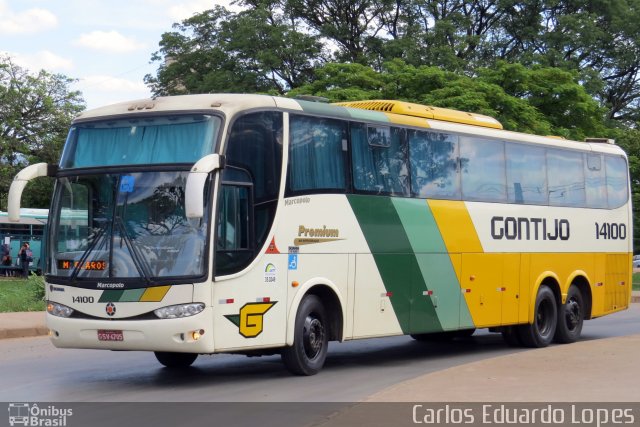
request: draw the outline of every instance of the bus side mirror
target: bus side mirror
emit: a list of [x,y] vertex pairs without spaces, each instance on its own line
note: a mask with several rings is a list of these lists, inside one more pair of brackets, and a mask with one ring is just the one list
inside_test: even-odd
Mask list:
[[46,164],[48,163],[39,163],[37,164],[30,165],[20,171],[15,177],[11,184],[8,197],[8,219],[12,222],[18,222],[20,219],[20,213],[21,197],[24,189],[28,182],[39,177],[50,176],[54,177],[57,173],[58,167]]
[[210,154],[197,161],[191,169],[186,181],[185,198],[185,213],[187,218],[202,218],[204,215],[204,203],[203,194],[207,178],[210,172],[225,168],[225,157],[218,154]]

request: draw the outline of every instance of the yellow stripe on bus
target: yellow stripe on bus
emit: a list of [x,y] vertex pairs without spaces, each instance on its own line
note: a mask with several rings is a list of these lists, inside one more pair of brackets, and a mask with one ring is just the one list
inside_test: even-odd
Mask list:
[[153,287],[146,289],[142,296],[140,300],[142,302],[158,302],[162,300],[168,292],[171,286],[162,286],[158,287]]
[[432,212],[446,246],[449,253],[480,253],[484,252],[479,238],[466,206],[464,202],[460,201],[438,200],[428,200],[428,204]]
[[413,126],[414,127],[430,128],[430,126],[425,118],[409,116],[402,115],[390,113],[384,113],[387,117],[391,123],[399,125]]

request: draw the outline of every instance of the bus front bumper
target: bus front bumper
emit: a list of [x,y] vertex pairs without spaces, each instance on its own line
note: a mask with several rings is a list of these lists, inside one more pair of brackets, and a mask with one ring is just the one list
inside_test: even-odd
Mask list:
[[214,353],[213,326],[213,315],[211,307],[206,307],[202,312],[196,315],[178,319],[120,320],[79,319],[58,317],[47,313],[46,320],[51,341],[57,348],[73,348],[173,352],[196,353]]

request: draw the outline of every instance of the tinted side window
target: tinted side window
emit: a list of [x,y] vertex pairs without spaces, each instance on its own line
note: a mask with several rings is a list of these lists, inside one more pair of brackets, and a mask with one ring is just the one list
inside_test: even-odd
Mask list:
[[282,113],[270,112],[261,112],[246,115],[236,120],[232,127],[227,148],[227,163],[232,166],[246,170],[250,175],[253,185],[254,196],[257,203],[277,199],[279,191],[279,185],[281,172],[282,152]]
[[458,138],[454,135],[438,132],[418,131],[410,130],[408,134],[410,163],[411,169],[411,193],[417,197],[424,197],[460,199],[459,167],[458,162]]
[[290,120],[290,142],[288,180],[288,190],[293,192],[322,190],[327,191],[333,190],[342,192],[346,191],[345,164],[345,155],[347,135],[347,123],[337,120],[291,115]]
[[227,164],[222,176],[223,184],[219,193],[218,207],[216,275],[230,274],[241,270],[247,266],[265,242],[275,216],[280,185],[282,157],[282,133],[283,127],[282,114],[275,112],[260,112],[244,115],[233,123],[226,150]]
[[607,199],[606,176],[603,155],[599,154],[594,154],[588,153],[586,155],[585,170],[585,181],[586,201],[588,208],[607,208]]
[[583,153],[554,149],[547,149],[547,165],[549,192],[549,204],[553,206],[568,206],[579,207],[585,205],[585,189],[584,180]]
[[460,156],[462,187],[462,195],[464,200],[472,200],[496,202],[505,201],[507,197],[506,186],[504,143],[497,141],[480,139],[469,137],[462,137],[460,144]]
[[409,196],[409,185],[407,161],[408,152],[403,130],[396,128],[380,126],[369,126],[362,124],[351,124],[351,139],[352,161],[354,188],[361,191],[372,192],[379,194],[402,195]]
[[508,200],[510,203],[547,205],[548,201],[548,195],[546,177],[546,157],[544,148],[531,146],[506,143],[507,183]]
[[627,166],[624,158],[621,157],[605,156],[606,170],[606,181],[608,197],[608,204],[609,208],[617,208],[624,204],[627,200],[628,191],[627,176]]

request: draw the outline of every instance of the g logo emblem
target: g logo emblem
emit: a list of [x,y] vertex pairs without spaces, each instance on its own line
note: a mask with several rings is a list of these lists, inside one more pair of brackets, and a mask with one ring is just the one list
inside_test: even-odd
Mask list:
[[246,338],[253,338],[258,336],[263,330],[264,314],[277,302],[270,302],[268,303],[246,303],[240,310],[239,315],[226,315],[225,317],[234,324],[239,327],[239,334]]

